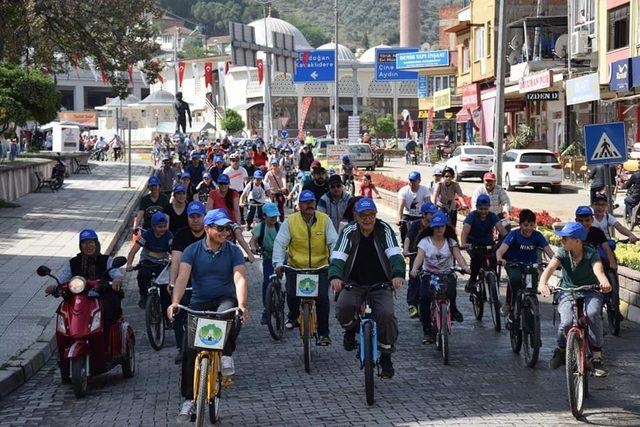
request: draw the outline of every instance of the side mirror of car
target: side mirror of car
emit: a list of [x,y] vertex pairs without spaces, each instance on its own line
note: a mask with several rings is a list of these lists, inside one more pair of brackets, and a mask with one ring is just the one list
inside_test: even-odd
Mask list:
[[127,258],[123,256],[117,256],[119,257],[115,257],[112,262],[112,268],[118,268],[123,266],[126,265],[127,261]]
[[51,273],[51,269],[43,265],[37,268],[37,274],[41,277],[49,276]]

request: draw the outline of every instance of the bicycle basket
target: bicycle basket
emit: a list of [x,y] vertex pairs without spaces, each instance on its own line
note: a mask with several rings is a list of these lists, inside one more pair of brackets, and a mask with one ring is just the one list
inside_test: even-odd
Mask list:
[[232,321],[215,320],[203,317],[199,317],[189,314],[187,324],[187,344],[189,349],[193,349],[222,350],[228,337]]

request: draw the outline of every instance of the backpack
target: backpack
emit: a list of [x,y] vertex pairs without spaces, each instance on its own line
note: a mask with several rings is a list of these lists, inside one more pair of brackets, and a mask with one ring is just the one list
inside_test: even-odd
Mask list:
[[[264,222],[262,222],[261,225],[259,235],[257,241],[258,244],[260,248],[262,248],[264,239],[265,231],[266,227]],[[280,223],[276,222],[274,226],[275,226],[276,234],[278,233],[280,227]]]

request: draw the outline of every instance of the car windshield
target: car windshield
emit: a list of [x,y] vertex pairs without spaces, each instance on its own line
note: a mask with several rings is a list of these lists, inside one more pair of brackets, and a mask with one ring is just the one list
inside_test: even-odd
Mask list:
[[467,147],[465,148],[464,149],[464,153],[470,155],[493,155],[494,153],[492,149],[491,148],[479,147]]
[[559,163],[557,159],[553,154],[549,153],[526,153],[521,155],[520,162],[523,163],[533,163],[550,164],[554,164]]

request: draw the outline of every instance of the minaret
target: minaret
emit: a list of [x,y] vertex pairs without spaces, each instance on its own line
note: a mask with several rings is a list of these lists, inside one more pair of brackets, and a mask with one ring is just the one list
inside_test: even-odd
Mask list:
[[420,0],[400,0],[400,47],[420,47],[421,36],[420,25]]

